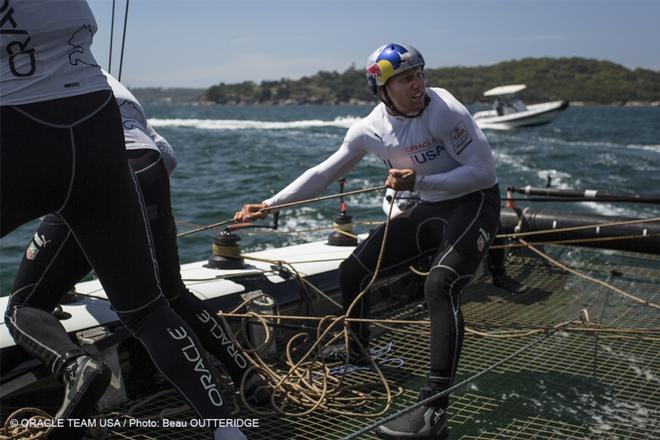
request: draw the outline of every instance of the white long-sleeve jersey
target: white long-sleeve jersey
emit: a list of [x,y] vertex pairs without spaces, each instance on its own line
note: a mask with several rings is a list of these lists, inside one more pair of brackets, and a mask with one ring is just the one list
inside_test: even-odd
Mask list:
[[158,134],[154,128],[149,124],[148,120],[143,108],[135,96],[122,84],[110,74],[103,70],[108,83],[111,87],[121,113],[126,149],[152,149],[160,152],[165,165],[170,175],[177,165],[175,152],[167,140]]
[[0,106],[17,105],[50,100],[110,89],[90,49],[97,26],[93,15],[86,1],[82,0],[1,0],[0,5]]
[[340,148],[326,160],[305,172],[276,195],[263,202],[270,206],[302,200],[318,195],[331,183],[348,172],[368,153],[376,154],[388,168],[411,169],[416,171],[415,191],[419,192],[422,200],[433,202],[457,198],[475,191],[493,186],[497,181],[494,158],[488,141],[466,108],[447,91],[440,88],[427,88],[426,92],[431,101],[419,116],[412,118],[389,115],[383,102],[376,106],[372,112],[349,129]]

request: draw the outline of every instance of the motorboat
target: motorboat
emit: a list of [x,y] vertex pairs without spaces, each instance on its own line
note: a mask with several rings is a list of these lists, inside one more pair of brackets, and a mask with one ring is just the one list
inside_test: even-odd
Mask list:
[[527,88],[526,84],[514,84],[496,87],[485,91],[483,95],[489,97],[495,97],[492,110],[477,111],[473,116],[480,128],[484,129],[509,130],[524,127],[538,126],[548,124],[558,117],[561,112],[568,108],[569,102],[565,100],[560,100],[528,105],[526,105],[518,93]]

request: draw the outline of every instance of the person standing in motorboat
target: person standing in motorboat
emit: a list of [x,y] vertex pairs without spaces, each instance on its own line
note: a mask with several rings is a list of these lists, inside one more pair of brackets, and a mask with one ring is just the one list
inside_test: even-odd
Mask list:
[[[370,89],[381,101],[370,114],[349,129],[340,148],[325,161],[309,169],[280,192],[259,204],[247,204],[233,216],[236,221],[250,221],[267,216],[270,206],[306,199],[319,193],[329,184],[348,172],[368,153],[377,155],[389,169],[386,186],[398,191],[418,190],[422,201],[391,221],[379,277],[408,267],[415,260],[433,255],[433,264],[425,282],[425,294],[431,321],[430,372],[427,385],[421,388],[420,398],[430,397],[450,387],[456,374],[463,339],[464,325],[460,307],[460,292],[471,278],[494,238],[498,229],[500,205],[495,163],[489,143],[465,107],[443,88],[426,88],[423,72],[425,63],[421,54],[412,45],[392,43],[379,48],[367,59],[366,74]],[[377,433],[388,438],[447,438],[447,420],[448,396],[442,396],[379,427]],[[372,278],[384,236],[384,226],[381,226],[356,248],[339,268],[339,282],[345,309]],[[369,325],[351,322],[350,329],[359,342],[367,347],[369,340]],[[368,315],[368,300],[358,303],[350,317],[362,317]],[[359,360],[359,345],[352,341],[350,349],[351,360]]]
[[501,97],[497,96],[494,103],[494,108],[495,110],[497,115],[500,116],[504,115],[504,110],[505,106],[503,101]]
[[[162,293],[145,209],[136,179],[128,165],[120,113],[110,87],[89,49],[97,26],[87,1],[5,0],[0,3],[0,47],[0,206],[0,236],[5,236],[24,223],[53,212],[71,229],[66,240],[75,240],[98,276],[115,311],[132,334],[143,343],[158,369],[179,390],[201,419],[232,418],[220,394],[220,382],[209,367],[202,345],[186,322],[173,311]],[[65,385],[64,402],[55,417],[66,422],[47,431],[46,438],[71,440],[83,437],[85,429],[65,421],[86,418],[110,381],[110,373],[103,364],[77,350],[64,353],[54,352],[42,341],[50,337],[42,331],[22,333],[24,323],[16,321],[18,306],[6,316],[13,337],[36,352],[53,357],[53,372],[62,377]],[[222,427],[212,431],[215,439],[246,439],[239,429]],[[35,307],[31,319],[47,322],[53,315]],[[39,287],[40,280],[23,287],[23,292]],[[50,245],[48,236],[36,243],[44,248]],[[42,248],[28,249],[32,256]]]
[[[169,177],[176,166],[176,156],[169,142],[157,133],[149,123],[142,106],[131,92],[108,73],[104,72],[120,110],[129,164],[137,178],[147,212],[162,291],[171,308],[192,328],[206,350],[221,362],[236,385],[240,383],[249,366],[248,362],[239,349],[232,343],[222,322],[215,316],[215,312],[186,288],[181,277],[176,238],[176,227],[171,206]],[[54,365],[58,359],[85,354],[80,348],[70,340],[58,319],[50,313],[57,305],[65,294],[92,269],[77,241],[70,239],[70,229],[60,217],[50,213],[43,219],[28,246],[19,266],[6,312],[8,328],[16,335],[19,343],[24,342],[33,334],[50,350],[31,350],[33,343],[23,344],[25,349],[55,371]],[[245,391],[248,401],[263,406],[270,401],[270,393],[260,377],[253,370],[245,382]],[[35,308],[48,313],[35,312]]]

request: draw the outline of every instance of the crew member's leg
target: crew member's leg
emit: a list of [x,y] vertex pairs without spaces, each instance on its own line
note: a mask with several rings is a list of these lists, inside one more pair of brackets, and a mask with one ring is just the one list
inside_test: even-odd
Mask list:
[[[171,206],[169,176],[160,155],[155,151],[136,150],[129,152],[129,160],[142,188],[150,223],[163,293],[170,305],[193,330],[206,350],[221,362],[236,385],[240,384],[243,377],[249,366],[245,357],[232,341],[223,323],[209,306],[186,288],[181,278],[176,236],[176,228]],[[257,374],[246,379],[246,396],[254,403],[263,405],[270,401],[270,394]]]
[[[504,289],[514,294],[522,293],[526,291],[527,287],[525,284],[507,275],[506,268],[506,248],[491,249],[489,251],[489,257],[490,261],[489,265],[489,269],[491,273],[493,285]],[[502,239],[496,239],[493,244],[496,245],[502,245],[506,244],[506,241]]]
[[[499,200],[497,187],[465,196],[443,207],[447,221],[442,245],[434,258],[432,267],[425,283],[425,295],[429,310],[431,324],[430,369],[429,382],[420,390],[420,399],[425,399],[450,387],[455,377],[462,345],[464,332],[464,324],[460,306],[460,292],[468,284],[496,234],[499,221]],[[378,433],[389,438],[443,438],[447,436],[447,420],[446,411],[449,401],[449,396],[443,396],[379,427]]]
[[85,275],[89,272],[90,267],[69,229],[60,218],[54,215],[48,215],[43,219],[28,246],[19,266],[5,314],[5,321],[10,333],[19,345],[50,368],[54,375],[59,377],[68,361],[84,354],[80,347],[71,341],[60,321],[51,313],[67,291]]
[[[219,383],[209,364],[204,351],[192,330],[170,307],[161,292],[147,214],[137,180],[127,165],[122,132],[116,130],[101,137],[109,144],[98,148],[91,144],[98,142],[107,120],[104,116],[98,120],[92,119],[76,126],[72,131],[74,140],[81,143],[75,147],[81,164],[96,165],[76,168],[78,182],[71,194],[71,199],[61,214],[72,230],[103,285],[113,306],[126,326],[136,338],[142,342],[159,370],[179,391],[202,419],[229,418],[230,414],[220,394]],[[116,105],[111,105],[108,110],[120,126]],[[118,144],[121,151],[111,151]],[[79,209],[83,202],[85,210]]]
[[[431,255],[440,247],[447,220],[441,217],[442,211],[433,206],[421,203],[391,220],[378,277],[384,277],[403,269],[425,255]],[[356,249],[339,267],[339,282],[345,310],[351,304],[372,278],[380,254],[385,228],[383,224],[363,242]],[[369,342],[369,325],[364,323],[351,323],[350,327],[353,334],[358,337],[361,343],[366,347]],[[364,297],[351,311],[350,317],[364,317],[369,315],[369,299]],[[360,353],[359,345],[351,344],[351,357],[358,358]]]
[[[70,99],[55,100],[43,103],[1,108],[2,129],[0,133],[2,194],[0,198],[0,228],[3,236],[24,223],[37,217],[57,210],[67,203],[73,184],[76,162],[71,133],[66,127],[82,115],[93,112],[106,100],[112,98],[108,92],[101,92],[76,100],[75,105],[65,105]],[[68,252],[72,238],[54,223],[42,225],[44,229],[36,236],[26,252],[26,259],[40,257],[35,270],[44,270],[43,278],[37,277],[30,281],[35,274],[22,263],[23,275],[17,281],[6,315],[8,329],[27,350],[49,364],[56,374],[64,372],[66,386],[64,403],[56,416],[62,418],[79,418],[88,415],[107,385],[110,375],[103,365],[86,356],[82,356],[82,351],[72,343],[58,321],[49,313],[67,288],[54,286],[69,284],[66,276],[48,267],[57,258],[58,252]],[[74,429],[62,429],[50,433],[49,439],[64,438],[77,439],[84,433]],[[47,116],[57,116],[49,122],[28,115],[33,111],[41,112]],[[51,297],[52,291],[48,291],[51,281],[57,293]],[[53,241],[43,236],[46,231],[53,234]],[[36,307],[26,306],[33,301]]]

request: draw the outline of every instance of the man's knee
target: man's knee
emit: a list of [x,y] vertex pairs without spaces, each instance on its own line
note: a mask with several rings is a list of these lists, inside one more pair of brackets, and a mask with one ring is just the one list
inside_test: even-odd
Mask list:
[[125,326],[134,336],[138,335],[154,321],[160,319],[159,317],[172,312],[172,309],[166,299],[161,295],[156,300],[144,307],[134,311],[126,312],[119,312],[118,315]]
[[467,284],[472,276],[462,276],[452,269],[444,266],[435,266],[430,271],[427,277],[424,288],[426,301],[429,306],[439,302],[445,303],[455,297]]
[[339,267],[339,278],[340,286],[345,286],[359,283],[362,279],[368,272],[360,263],[354,255],[351,255],[341,263]]

